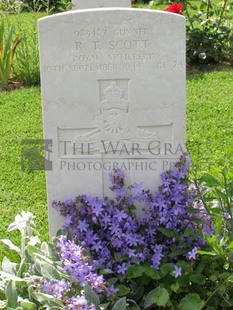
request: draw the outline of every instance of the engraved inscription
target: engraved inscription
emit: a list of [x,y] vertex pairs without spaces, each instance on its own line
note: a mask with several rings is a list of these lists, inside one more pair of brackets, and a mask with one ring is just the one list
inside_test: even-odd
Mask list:
[[142,50],[146,49],[149,45],[149,40],[118,40],[116,41],[110,41],[106,42],[96,41],[85,42],[81,41],[75,42],[75,47],[77,51],[87,51],[94,50],[92,51],[109,50]]
[[51,73],[76,72],[97,72],[114,71],[118,72],[141,71],[146,67],[156,71],[168,70],[172,71],[176,70],[180,70],[184,68],[184,62],[174,59],[161,58],[152,47],[151,40],[152,35],[149,28],[143,27],[134,28],[130,27],[111,28],[107,29],[101,27],[91,28],[89,29],[87,28],[75,29],[73,33],[73,41],[70,56],[69,64],[61,64],[59,63],[49,64],[43,67],[44,72]]
[[127,28],[123,27],[125,28],[115,28],[113,32],[115,37],[127,37],[132,36],[139,37],[148,36],[149,32],[148,28]]

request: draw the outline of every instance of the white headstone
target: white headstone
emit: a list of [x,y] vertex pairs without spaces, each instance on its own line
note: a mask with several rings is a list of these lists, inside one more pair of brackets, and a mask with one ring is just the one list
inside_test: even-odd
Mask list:
[[73,0],[73,10],[82,9],[96,8],[111,7],[131,7],[131,0]]
[[54,235],[62,222],[58,212],[51,208],[52,201],[72,198],[80,194],[90,194],[101,196],[110,194],[109,188],[108,173],[115,167],[122,168],[125,172],[128,184],[143,181],[146,187],[156,191],[160,183],[160,173],[171,166],[180,156],[184,149],[185,137],[185,20],[182,16],[161,11],[145,10],[126,8],[105,8],[73,11],[43,18],[39,21],[40,43],[40,58],[44,127],[44,139],[52,139],[52,152],[50,158],[53,170],[47,170],[47,186],[49,209],[50,234]]

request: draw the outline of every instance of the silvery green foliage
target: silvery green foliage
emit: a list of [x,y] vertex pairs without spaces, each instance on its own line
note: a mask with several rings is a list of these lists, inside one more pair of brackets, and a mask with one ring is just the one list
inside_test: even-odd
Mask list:
[[[16,252],[20,258],[18,263],[13,262],[5,256],[1,264],[0,273],[0,309],[15,309],[19,310],[48,309],[71,309],[75,306],[82,310],[89,309],[87,310],[107,309],[111,309],[115,306],[111,301],[103,308],[100,302],[99,296],[94,292],[93,288],[86,284],[82,286],[70,275],[64,269],[56,248],[55,244],[42,242],[39,238],[36,230],[33,213],[22,211],[20,215],[16,215],[14,223],[9,224],[8,231],[18,230],[21,235],[21,247],[17,246],[11,240],[3,239],[0,241],[11,250]],[[63,294],[64,288],[68,290],[72,285],[72,296],[67,297]],[[61,293],[61,295],[52,293],[56,287]],[[47,291],[42,289],[46,286],[50,288]]]
[[0,0],[0,10],[10,13],[20,13],[23,9],[24,4],[23,1],[17,0]]

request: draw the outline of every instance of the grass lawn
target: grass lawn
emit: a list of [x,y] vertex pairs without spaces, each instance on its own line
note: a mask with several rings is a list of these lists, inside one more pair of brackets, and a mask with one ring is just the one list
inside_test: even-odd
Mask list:
[[[0,238],[7,238],[6,231],[7,227],[17,214],[23,210],[27,210],[32,212],[36,215],[37,227],[41,235],[42,239],[47,239],[48,229],[46,198],[45,177],[44,172],[36,171],[34,172],[22,171],[21,166],[21,141],[27,139],[42,139],[42,121],[41,110],[40,93],[38,88],[31,88],[8,92],[4,92],[0,93],[0,143],[1,147],[0,152],[0,165],[1,169],[0,178],[0,193],[1,215]],[[0,245],[0,260],[5,255],[5,248]]]
[[[48,239],[48,227],[46,197],[45,176],[44,172],[38,171],[31,172],[21,170],[21,163],[22,159],[21,152],[21,141],[27,139],[42,139],[42,121],[40,92],[38,88],[30,88],[8,92],[2,92],[0,98],[0,130],[1,134],[0,141],[1,148],[0,153],[0,166],[1,170],[0,179],[1,224],[0,229],[0,238],[7,238],[6,230],[9,224],[21,210],[27,210],[33,212],[36,216],[37,227],[43,240]],[[199,166],[199,173],[208,170],[208,166],[216,163],[219,159],[223,158],[226,147],[233,145],[233,71],[216,71],[190,76],[187,81],[187,140],[193,163]],[[4,255],[9,254],[1,244],[0,247],[0,261]],[[15,242],[19,241],[15,235]]]
[[215,71],[192,76],[189,77],[187,81],[187,143],[193,163],[198,167],[199,172],[207,170],[209,166],[214,166],[221,159],[223,159],[225,151],[233,145],[233,71],[232,69],[228,71]]

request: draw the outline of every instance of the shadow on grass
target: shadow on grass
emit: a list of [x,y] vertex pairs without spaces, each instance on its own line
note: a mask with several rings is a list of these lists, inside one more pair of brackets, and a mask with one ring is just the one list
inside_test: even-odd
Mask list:
[[212,64],[193,65],[191,65],[187,64],[186,71],[187,79],[198,80],[198,79],[202,79],[205,74],[216,72],[231,71],[233,71],[233,64],[223,63],[210,63]]

